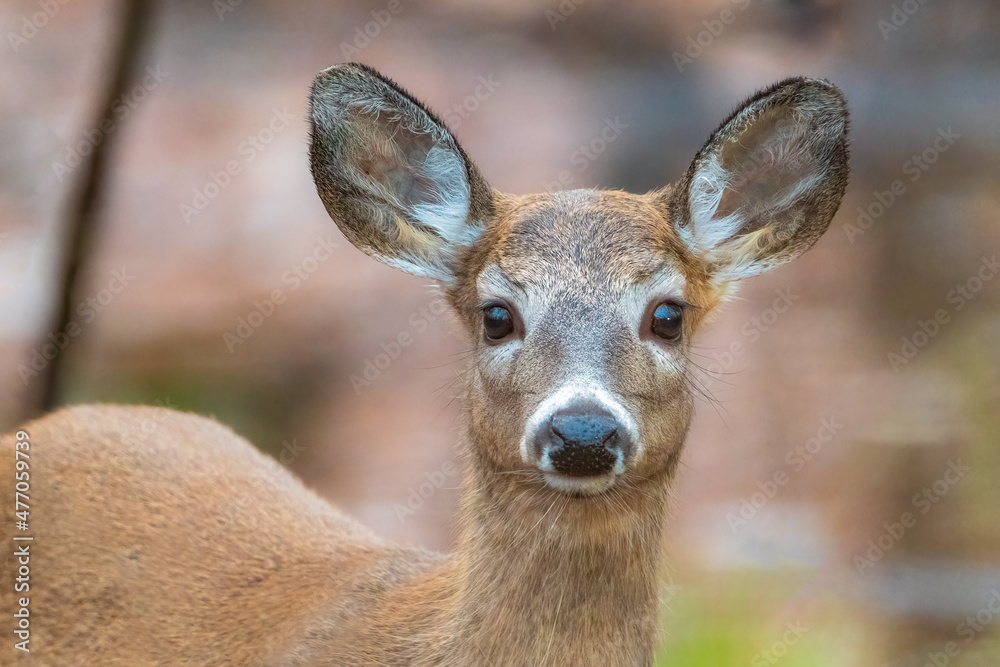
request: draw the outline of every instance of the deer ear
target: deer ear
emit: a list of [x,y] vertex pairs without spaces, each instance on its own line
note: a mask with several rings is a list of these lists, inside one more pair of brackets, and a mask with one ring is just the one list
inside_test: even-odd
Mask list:
[[669,198],[671,218],[680,237],[695,255],[702,258],[713,281],[726,282],[755,275],[793,259],[813,245],[827,228],[842,199],[849,175],[847,142],[848,110],[840,90],[825,81],[798,78],[785,80],[747,100],[713,133]]
[[326,209],[348,239],[367,254],[405,271],[450,283],[454,280],[455,264],[459,251],[475,242],[492,210],[492,192],[448,129],[408,93],[372,69],[356,63],[331,67],[315,77],[310,96],[311,143],[310,155],[313,178]]

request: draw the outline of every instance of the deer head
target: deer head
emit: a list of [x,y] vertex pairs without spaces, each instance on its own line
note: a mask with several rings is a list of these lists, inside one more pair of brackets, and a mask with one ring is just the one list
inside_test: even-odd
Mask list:
[[311,166],[318,191],[330,215],[353,244],[381,262],[438,281],[475,349],[467,393],[474,466],[482,476],[510,472],[511,483],[584,499],[617,488],[637,488],[670,478],[693,412],[690,342],[697,329],[742,280],[792,260],[817,242],[839,206],[848,178],[847,107],[839,90],[825,81],[790,78],[749,98],[710,136],[678,183],[644,195],[585,189],[513,197],[492,189],[443,123],[405,91],[367,66],[352,64],[328,68],[317,77],[311,95]]

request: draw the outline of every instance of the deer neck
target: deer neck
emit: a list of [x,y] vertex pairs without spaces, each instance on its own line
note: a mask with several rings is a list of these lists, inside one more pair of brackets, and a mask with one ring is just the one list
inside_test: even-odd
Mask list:
[[483,474],[474,470],[466,478],[463,488],[460,537],[453,563],[458,586],[452,626],[458,629],[452,641],[457,664],[506,664],[639,665],[650,663],[657,629],[661,528],[666,499],[666,483],[600,498],[573,498],[545,488],[528,489],[508,476]]

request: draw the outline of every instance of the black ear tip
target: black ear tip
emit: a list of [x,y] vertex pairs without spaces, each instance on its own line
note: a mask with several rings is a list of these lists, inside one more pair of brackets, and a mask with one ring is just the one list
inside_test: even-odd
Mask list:
[[835,99],[838,103],[846,106],[846,97],[840,88],[831,82],[825,79],[819,79],[809,78],[802,81],[803,90],[807,90],[816,94]]
[[805,98],[811,98],[822,101],[825,106],[836,110],[846,116],[848,113],[848,105],[847,100],[843,92],[839,87],[827,80],[823,79],[803,79],[799,94]]
[[374,68],[366,64],[358,62],[348,62],[334,65],[324,71],[335,71],[341,73],[346,76],[351,76],[357,78],[388,80],[384,75]]
[[784,79],[768,87],[759,90],[740,106],[745,106],[760,100],[769,98],[776,102],[784,100],[796,100],[804,102],[811,100],[825,105],[846,108],[846,99],[841,89],[828,80],[824,79],[800,76]]
[[802,76],[793,76],[781,80],[765,88],[762,92],[774,92],[784,88],[799,89],[810,89],[835,92],[839,93],[840,91],[836,85],[827,79],[814,77]]

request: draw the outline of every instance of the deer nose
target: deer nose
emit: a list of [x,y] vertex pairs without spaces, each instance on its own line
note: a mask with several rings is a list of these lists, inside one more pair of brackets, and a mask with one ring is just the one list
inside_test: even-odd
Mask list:
[[563,408],[553,413],[547,428],[542,428],[539,437],[539,453],[545,466],[546,460],[555,472],[571,477],[586,477],[606,475],[612,472],[621,472],[619,465],[628,453],[626,439],[621,436],[622,429],[617,419],[601,406],[591,403],[584,403]]

